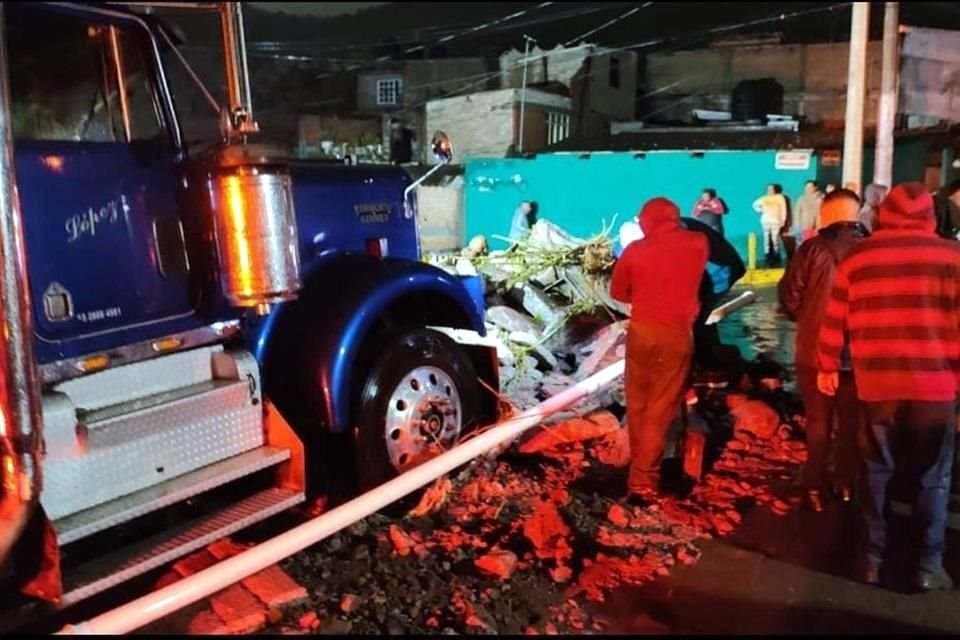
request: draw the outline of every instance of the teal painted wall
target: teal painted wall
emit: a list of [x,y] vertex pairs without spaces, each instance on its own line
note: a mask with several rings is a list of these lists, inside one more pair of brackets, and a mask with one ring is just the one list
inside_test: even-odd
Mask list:
[[465,240],[479,234],[486,236],[492,249],[505,248],[505,243],[491,237],[508,235],[513,212],[523,199],[538,202],[540,216],[557,224],[578,237],[590,237],[600,232],[604,221],[609,225],[616,215],[614,237],[619,225],[636,214],[645,201],[655,196],[665,196],[677,203],[683,215],[689,215],[703,188],[713,187],[728,204],[730,212],[725,219],[726,236],[746,259],[747,235],[752,231],[759,233],[759,216],[752,209],[752,202],[763,193],[768,183],[780,183],[794,204],[802,192],[804,181],[817,177],[816,159],[812,160],[807,170],[776,170],[775,151],[708,151],[698,159],[688,151],[648,151],[644,158],[635,158],[632,152],[594,153],[587,160],[571,154],[543,154],[530,159],[472,159],[465,162]]

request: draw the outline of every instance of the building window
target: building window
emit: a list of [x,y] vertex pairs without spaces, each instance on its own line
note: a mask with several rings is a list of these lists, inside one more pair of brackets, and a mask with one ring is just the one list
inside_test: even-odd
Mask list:
[[384,79],[377,81],[377,105],[395,105],[400,103],[400,99],[402,92],[402,80],[398,78]]
[[620,73],[620,62],[618,58],[614,57],[609,57],[609,84],[611,88],[620,88],[621,84]]
[[551,112],[547,114],[547,128],[548,126],[547,138],[548,146],[557,143],[569,137],[570,119],[570,115],[561,113]]

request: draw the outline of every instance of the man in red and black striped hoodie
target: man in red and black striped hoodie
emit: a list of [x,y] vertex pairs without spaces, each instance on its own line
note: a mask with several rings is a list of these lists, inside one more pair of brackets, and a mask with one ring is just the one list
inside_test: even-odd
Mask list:
[[847,336],[860,399],[867,404],[870,424],[862,441],[865,470],[864,494],[861,504],[866,533],[859,571],[864,582],[878,583],[885,550],[887,488],[897,466],[904,465],[920,486],[912,514],[920,536],[920,559],[915,585],[925,590],[952,588],[952,581],[942,566],[951,471],[953,462],[960,353],[960,244],[936,237],[933,201],[923,184],[909,183],[895,187],[879,207],[879,226],[874,235],[858,244],[840,264],[820,332],[818,387],[829,396],[836,392],[841,352]]

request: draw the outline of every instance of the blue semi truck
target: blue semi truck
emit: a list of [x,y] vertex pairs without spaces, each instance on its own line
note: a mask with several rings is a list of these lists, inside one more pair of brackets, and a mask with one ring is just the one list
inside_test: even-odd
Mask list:
[[[419,260],[415,183],[403,168],[288,159],[257,142],[239,3],[168,3],[165,8],[206,11],[220,19],[227,96],[219,101],[196,80],[216,110],[217,145],[187,144],[168,77],[173,65],[194,75],[153,3],[30,3],[3,3],[0,129],[6,144],[0,179],[0,297],[3,305],[2,474],[0,553],[5,590],[62,606],[79,602],[329,489],[338,480],[355,492],[369,489],[455,443],[473,425],[496,418],[497,360],[484,335],[482,291]],[[449,160],[450,140],[438,132],[433,150]]]

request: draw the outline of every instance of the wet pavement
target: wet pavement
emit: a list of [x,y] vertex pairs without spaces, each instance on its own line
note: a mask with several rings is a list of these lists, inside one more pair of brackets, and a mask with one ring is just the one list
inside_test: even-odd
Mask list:
[[[762,508],[745,512],[742,525],[729,537],[704,543],[702,560],[693,566],[677,567],[670,575],[642,587],[618,589],[595,613],[605,621],[609,633],[647,634],[654,633],[837,633],[960,633],[960,592],[917,594],[900,588],[884,589],[862,585],[849,579],[858,529],[856,509],[833,500],[823,515],[797,509],[781,519]],[[776,313],[775,288],[755,289],[759,301],[724,322],[719,329],[725,343],[737,345],[748,361],[765,352],[790,369],[794,336],[792,323]],[[960,576],[960,534],[950,531],[946,568],[955,576]],[[906,529],[906,521],[901,519],[892,536]],[[894,541],[894,553],[903,549],[903,540]]]

